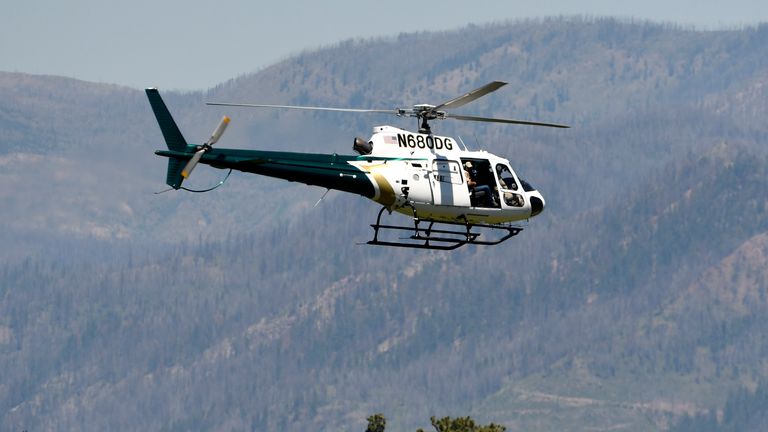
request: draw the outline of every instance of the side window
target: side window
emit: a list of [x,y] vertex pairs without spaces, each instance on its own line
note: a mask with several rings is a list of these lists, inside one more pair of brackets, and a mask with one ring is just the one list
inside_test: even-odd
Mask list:
[[499,179],[499,183],[503,189],[516,190],[519,188],[512,174],[510,169],[504,164],[497,164],[496,169],[497,174]]
[[435,160],[433,166],[433,173],[435,180],[442,182],[450,183],[459,185],[464,183],[459,166],[458,162],[447,160]]

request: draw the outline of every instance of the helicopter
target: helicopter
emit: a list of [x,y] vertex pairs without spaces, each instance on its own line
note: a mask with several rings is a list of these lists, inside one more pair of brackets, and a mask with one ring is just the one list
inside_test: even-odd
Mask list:
[[[167,146],[167,150],[156,150],[155,154],[168,158],[166,182],[171,189],[205,193],[222,185],[234,170],[313,185],[363,196],[382,206],[373,227],[373,238],[366,244],[424,249],[451,250],[466,245],[497,245],[520,233],[523,228],[520,223],[540,214],[546,206],[541,193],[514,172],[508,160],[483,150],[469,150],[461,140],[433,134],[429,122],[447,119],[564,128],[570,126],[551,123],[452,114],[446,111],[460,107],[499,89],[508,83],[494,81],[440,104],[416,104],[410,108],[368,109],[216,102],[206,102],[216,106],[391,114],[400,117],[412,117],[421,123],[417,133],[387,125],[375,126],[369,139],[354,137],[353,148],[357,155],[322,154],[238,149],[214,148],[231,120],[225,115],[207,141],[200,145],[188,144],[156,88],[145,90]],[[219,184],[210,189],[192,190],[181,185],[200,163],[230,171]],[[408,225],[381,223],[384,212],[396,212],[410,217],[412,223]]]

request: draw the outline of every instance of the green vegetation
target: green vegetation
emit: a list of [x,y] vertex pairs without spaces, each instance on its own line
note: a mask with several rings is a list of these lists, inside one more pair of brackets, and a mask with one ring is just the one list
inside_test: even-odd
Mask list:
[[[430,419],[432,425],[437,432],[503,432],[507,429],[503,426],[492,423],[485,426],[476,425],[475,421],[469,417],[461,417],[457,418],[445,417],[439,419],[433,416]],[[368,417],[368,426],[365,432],[385,432],[386,420],[382,414],[376,414]],[[424,432],[424,429],[418,429],[417,432]]]
[[[379,410],[393,415],[368,427],[416,431],[430,413],[469,413],[474,418],[492,418],[512,430],[687,430],[716,420],[724,430],[765,430],[765,353],[768,349],[768,147],[768,27],[702,32],[672,26],[601,19],[550,19],[352,42],[295,57],[202,94],[163,93],[188,141],[205,140],[222,112],[202,105],[203,100],[239,100],[270,103],[378,107],[440,101],[495,78],[511,84],[473,107],[472,114],[563,122],[574,126],[568,132],[442,122],[439,133],[464,136],[466,144],[509,156],[515,168],[545,194],[548,209],[508,245],[443,253],[364,247],[377,207],[357,197],[331,193],[316,209],[312,207],[324,190],[237,174],[212,194],[152,194],[163,187],[165,164],[151,153],[163,143],[142,92],[57,78],[0,73],[0,234],[0,430],[363,430],[367,413]],[[348,153],[352,136],[366,136],[374,123],[413,127],[399,119],[347,115],[237,111],[221,146]],[[221,172],[198,170],[194,181],[216,183]],[[439,425],[469,425],[469,419],[454,418]]]
[[371,416],[367,418],[368,424],[368,428],[367,426],[366,432],[384,432],[386,427],[386,420],[383,414],[379,413]]
[[[503,432],[507,429],[504,426],[498,425],[492,423],[485,426],[480,426],[475,424],[474,420],[469,417],[452,418],[446,417],[438,419],[434,417],[431,417],[431,423],[437,432]],[[420,428],[417,432],[424,432]]]

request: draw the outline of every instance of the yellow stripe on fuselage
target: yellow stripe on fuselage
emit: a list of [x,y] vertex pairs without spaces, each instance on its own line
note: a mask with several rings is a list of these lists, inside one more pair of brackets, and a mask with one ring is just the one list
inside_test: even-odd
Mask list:
[[386,178],[380,173],[372,172],[372,175],[378,187],[379,192],[378,197],[373,200],[383,205],[388,207],[394,204],[396,199],[394,189]]

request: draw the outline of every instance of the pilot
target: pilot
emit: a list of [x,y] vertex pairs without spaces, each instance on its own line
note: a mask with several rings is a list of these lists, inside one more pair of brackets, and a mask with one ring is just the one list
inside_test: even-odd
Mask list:
[[466,161],[464,164],[464,173],[468,187],[471,193],[474,192],[474,196],[481,199],[484,204],[488,208],[491,201],[491,188],[487,185],[482,185],[477,183],[473,174],[476,174],[470,161]]
[[503,165],[499,164],[497,167],[497,175],[501,182],[502,186],[508,189],[517,190],[518,187],[511,173],[507,167]]

